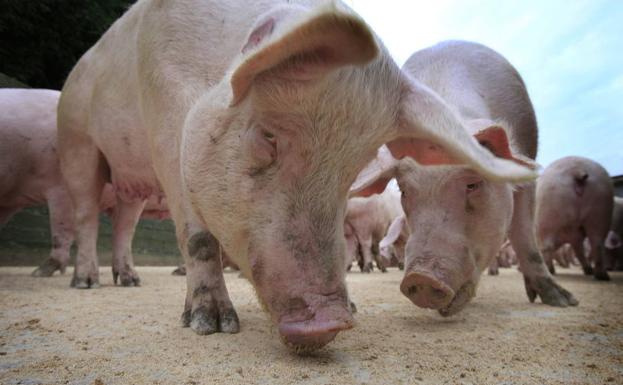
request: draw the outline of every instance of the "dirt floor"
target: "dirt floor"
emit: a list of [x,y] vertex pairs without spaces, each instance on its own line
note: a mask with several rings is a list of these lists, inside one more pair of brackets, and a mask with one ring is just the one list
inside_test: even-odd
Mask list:
[[290,353],[281,342],[260,308],[250,284],[233,272],[226,274],[228,288],[241,320],[241,333],[234,335],[197,336],[179,323],[186,279],[170,275],[170,267],[139,267],[143,285],[139,288],[113,287],[110,268],[101,268],[102,289],[76,290],[68,288],[70,275],[39,279],[29,277],[31,269],[2,267],[0,271],[0,384],[289,384],[293,383],[308,384],[586,384],[623,383],[623,273],[612,273],[612,282],[602,283],[583,276],[578,269],[560,270],[559,281],[580,299],[580,307],[562,309],[529,303],[524,292],[522,277],[516,270],[503,269],[498,277],[484,276],[476,300],[457,316],[445,320],[435,312],[414,307],[398,290],[401,272],[363,274],[356,272],[348,274],[349,290],[358,308],[357,325],[353,330],[339,334],[335,341],[312,356],[302,357]]

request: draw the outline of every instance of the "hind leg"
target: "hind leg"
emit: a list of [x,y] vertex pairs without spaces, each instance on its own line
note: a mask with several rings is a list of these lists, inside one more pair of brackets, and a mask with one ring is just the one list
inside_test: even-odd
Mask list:
[[594,260],[594,278],[598,280],[608,281],[610,278],[606,270],[605,265],[605,261],[604,238],[606,237],[589,236],[589,241],[591,246],[590,251],[590,257],[593,262]]
[[59,126],[59,151],[61,163],[61,170],[65,179],[74,209],[74,215],[75,233],[78,249],[75,268],[71,286],[78,288],[89,288],[99,286],[99,272],[96,246],[99,222],[99,200],[105,181],[108,169],[102,155],[89,138],[77,134],[71,135],[66,134],[61,136],[61,130]]
[[65,188],[58,188],[48,193],[48,201],[50,224],[52,239],[52,248],[50,256],[31,274],[34,276],[47,277],[53,275],[57,269],[63,275],[70,260],[70,249],[74,240],[73,217],[73,212],[69,196]]
[[140,280],[138,275],[134,268],[132,249],[132,242],[135,230],[146,201],[141,200],[130,202],[125,202],[117,196],[117,202],[113,214],[113,261],[112,266],[113,280],[116,285],[119,277],[122,286],[140,286]]
[[583,271],[585,275],[593,275],[593,270],[590,264],[587,260],[585,256],[585,251],[582,238],[578,239],[571,243],[571,244],[575,254],[582,267]]

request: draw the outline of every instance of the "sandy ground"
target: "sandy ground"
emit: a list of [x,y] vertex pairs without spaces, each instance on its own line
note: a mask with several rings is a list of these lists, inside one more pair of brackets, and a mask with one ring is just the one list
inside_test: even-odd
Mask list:
[[520,273],[505,268],[498,277],[484,276],[476,300],[457,316],[445,320],[435,312],[415,307],[399,293],[400,272],[363,274],[351,272],[347,278],[352,297],[358,308],[357,325],[353,330],[341,333],[332,344],[311,356],[299,357],[289,352],[282,344],[260,308],[250,285],[236,273],[226,273],[227,285],[241,320],[241,333],[234,335],[197,336],[189,329],[181,328],[179,322],[184,294],[185,278],[170,276],[171,267],[139,267],[144,286],[138,288],[113,287],[110,268],[101,268],[103,288],[92,290],[75,290],[68,287],[70,275],[36,279],[29,276],[31,268],[5,268],[0,268],[0,384],[8,384],[292,384],[421,384],[584,384],[623,383],[623,273],[612,273],[612,282],[602,283],[583,276],[578,269],[560,270],[559,281],[576,295],[581,302],[578,308],[559,309],[527,302]]

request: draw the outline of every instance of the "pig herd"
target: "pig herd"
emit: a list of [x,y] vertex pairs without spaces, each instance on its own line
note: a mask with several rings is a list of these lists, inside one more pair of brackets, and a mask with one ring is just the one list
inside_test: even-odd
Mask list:
[[[563,158],[547,168],[535,184],[538,131],[535,114],[522,79],[512,65],[493,50],[473,42],[449,41],[414,53],[402,68],[398,68],[380,41],[360,17],[339,1],[314,5],[307,1],[170,1],[141,0],[131,7],[76,64],[60,93],[47,90],[0,90],[0,224],[4,224],[20,208],[45,203],[49,206],[53,249],[49,257],[32,275],[49,276],[68,265],[70,245],[76,240],[77,256],[71,286],[81,289],[99,286],[96,246],[99,213],[108,211],[113,221],[113,278],[123,286],[140,285],[130,246],[139,217],[172,218],[186,270],[187,291],[181,323],[198,334],[239,332],[239,321],[223,279],[223,256],[251,282],[284,343],[299,353],[321,348],[354,322],[344,273],[356,260],[363,272],[397,265],[405,271],[399,290],[417,306],[435,309],[444,317],[457,313],[474,297],[482,271],[500,259],[498,253],[503,244],[520,264],[528,297],[553,306],[575,306],[579,302],[552,278],[554,253],[569,242],[586,273],[606,280],[605,250],[621,247],[621,202],[614,204],[612,184],[606,171],[593,161],[577,157]],[[590,245],[589,259],[584,258],[584,238]]]

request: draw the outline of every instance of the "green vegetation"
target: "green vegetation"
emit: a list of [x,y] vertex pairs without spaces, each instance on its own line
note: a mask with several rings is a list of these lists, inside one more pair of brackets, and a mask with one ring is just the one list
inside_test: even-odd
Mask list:
[[134,1],[129,0],[0,0],[0,72],[18,80],[35,88],[61,89],[66,77],[77,61],[99,38],[107,29]]
[[[49,227],[49,218],[47,206],[24,209],[15,215],[4,228],[0,229],[0,265],[38,265],[48,256],[51,248],[51,237]],[[140,221],[136,231],[133,246],[136,265],[175,265],[182,262],[177,246],[173,222],[169,220],[162,221],[150,220],[145,219]],[[110,218],[101,214],[98,242],[98,253],[100,257],[100,265],[110,265],[112,253],[111,249],[112,231]],[[76,251],[72,250],[72,259]]]

